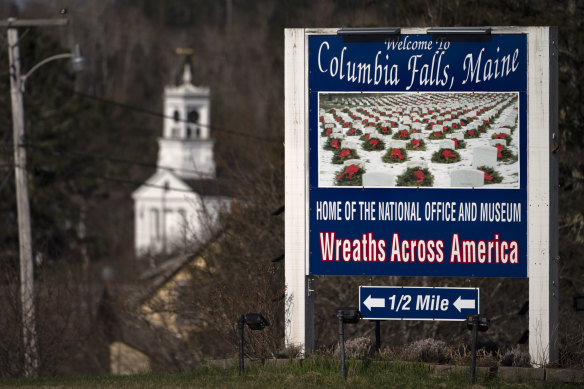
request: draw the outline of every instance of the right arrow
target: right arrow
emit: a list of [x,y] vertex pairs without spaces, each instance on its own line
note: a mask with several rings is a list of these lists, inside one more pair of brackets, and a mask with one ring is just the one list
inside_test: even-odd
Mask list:
[[378,308],[384,308],[385,306],[385,298],[372,298],[370,294],[364,302],[364,304],[371,312],[371,308],[375,307]]
[[474,309],[475,307],[475,300],[473,299],[468,299],[470,300],[462,299],[460,295],[458,298],[453,304],[457,309],[460,313],[462,308],[463,309]]

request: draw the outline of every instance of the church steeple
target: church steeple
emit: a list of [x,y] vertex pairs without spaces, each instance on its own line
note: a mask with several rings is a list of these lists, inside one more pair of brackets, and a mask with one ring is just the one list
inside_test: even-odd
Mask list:
[[184,178],[215,178],[215,164],[213,158],[213,149],[214,141],[210,139],[210,91],[208,87],[198,87],[193,85],[190,66],[187,62],[184,68],[182,78],[183,83],[178,86],[170,86],[165,88],[164,95],[164,108],[165,116],[163,128],[163,136],[159,140],[159,150],[158,165],[161,166],[174,168],[177,176]]
[[183,73],[183,83],[184,85],[189,84],[191,84],[192,77],[191,72],[190,65],[187,63],[185,66]]
[[[183,252],[183,248],[192,238],[203,241],[207,239],[220,210],[229,210],[231,199],[218,182],[214,182],[216,171],[213,155],[214,142],[210,137],[210,91],[208,87],[193,86],[192,67],[187,63],[181,73],[174,74],[183,76],[178,79],[178,85],[164,87],[163,106],[164,117],[162,135],[159,139],[158,171],[143,185],[132,194],[135,203],[135,244],[137,255],[148,253],[169,253],[176,250]],[[180,55],[192,55],[192,49],[181,49]]]

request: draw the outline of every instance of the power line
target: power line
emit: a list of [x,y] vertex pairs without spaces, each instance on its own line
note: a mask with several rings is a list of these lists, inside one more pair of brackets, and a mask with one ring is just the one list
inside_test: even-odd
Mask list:
[[154,188],[162,189],[166,191],[171,191],[189,193],[193,193],[194,191],[189,189],[185,189],[168,187],[164,186],[145,183],[127,179],[122,178],[102,176],[95,175],[79,174],[75,174],[77,176],[96,179],[106,181],[127,184],[143,186]]
[[[187,193],[193,193],[194,190],[169,187],[160,185],[156,185],[129,179],[123,178],[105,176],[88,174],[84,174],[77,172],[73,174],[69,174],[69,177],[82,177],[125,184],[140,186],[143,186],[161,189],[168,191],[182,192]],[[26,170],[32,173],[45,172],[49,171],[47,169],[39,168],[35,166],[27,166]],[[8,167],[12,168],[16,165],[0,165],[0,168],[4,167]],[[53,173],[57,174],[59,173],[56,169]]]
[[[78,95],[85,98],[120,107],[126,109],[150,115],[165,119],[170,119],[175,120],[175,118],[158,112],[143,108],[102,98],[67,88],[61,87],[56,88],[64,92]],[[239,131],[223,128],[211,125],[206,125],[197,123],[198,126],[210,128],[211,130],[223,132],[258,140],[266,142],[280,143],[282,141],[275,139],[262,137],[255,135],[246,133]],[[179,117],[178,121],[189,123],[189,119],[180,119]]]
[[[63,152],[46,147],[28,144],[23,144],[18,147],[23,147],[42,150],[57,156],[63,156],[71,159],[75,156],[97,160],[103,160],[111,162],[158,168],[164,170],[174,172],[178,171],[187,172],[198,174],[203,172],[191,169],[177,169],[165,166],[160,166],[155,164],[109,157],[101,156],[95,156],[83,153],[75,152]],[[193,191],[176,188],[169,188],[128,179],[120,178],[76,173],[73,175],[83,177],[128,184],[139,185],[168,190],[191,193]],[[27,168],[27,170],[32,172],[47,171],[44,169],[36,167]],[[14,164],[8,165],[0,165],[0,168],[6,167],[13,168]],[[12,147],[12,144],[4,144],[3,147]]]
[[[191,169],[177,168],[145,162],[113,157],[94,155],[79,152],[56,150],[58,149],[32,144],[22,144],[18,147],[23,147],[40,150],[55,156],[64,157],[71,159],[76,157],[87,158],[95,160],[101,160],[116,163],[156,168],[172,172],[180,172],[198,174],[204,174],[205,172],[199,170]],[[6,143],[4,147],[11,147],[13,146]]]

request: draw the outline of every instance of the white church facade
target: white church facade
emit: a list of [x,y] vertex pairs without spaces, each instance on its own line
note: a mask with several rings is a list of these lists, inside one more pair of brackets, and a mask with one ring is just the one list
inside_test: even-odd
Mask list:
[[229,210],[231,199],[228,188],[223,181],[217,178],[213,152],[214,142],[210,137],[210,88],[194,86],[191,81],[190,67],[186,64],[181,85],[166,87],[164,91],[164,109],[163,136],[158,139],[159,147],[156,173],[133,193],[135,217],[135,250],[138,257],[147,254],[172,253],[196,240],[205,241],[217,225],[217,220],[220,212]]

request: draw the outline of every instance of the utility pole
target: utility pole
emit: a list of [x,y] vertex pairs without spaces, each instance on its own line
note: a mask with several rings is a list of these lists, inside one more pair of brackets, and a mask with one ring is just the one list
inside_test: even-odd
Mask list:
[[24,84],[26,77],[21,77],[18,31],[18,27],[64,26],[68,23],[67,19],[53,19],[19,20],[10,17],[7,21],[0,21],[0,26],[7,27],[7,39],[9,54],[13,131],[15,170],[15,179],[17,203],[19,237],[20,283],[23,347],[24,351],[24,376],[36,376],[38,372],[39,362],[35,318],[33,262],[28,183],[26,150],[25,146],[25,133],[23,101]]
[[233,1],[231,0],[226,0],[226,23],[225,21],[227,35],[230,35],[232,30],[233,12]]

